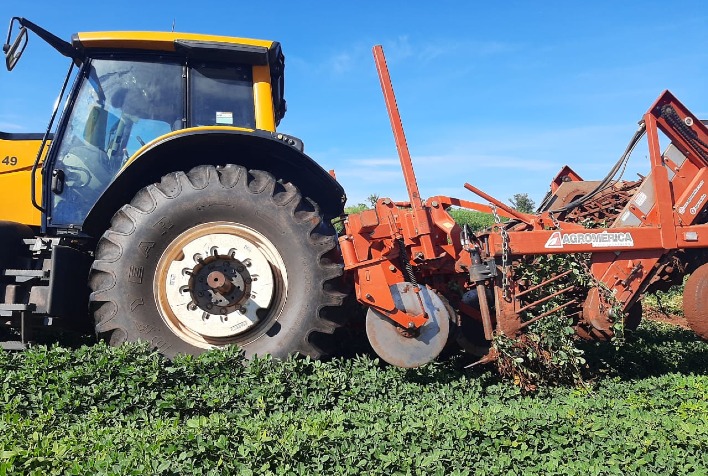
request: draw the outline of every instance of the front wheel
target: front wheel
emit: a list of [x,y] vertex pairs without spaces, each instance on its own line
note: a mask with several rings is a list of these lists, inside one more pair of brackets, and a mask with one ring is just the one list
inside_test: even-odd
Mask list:
[[302,196],[294,185],[280,183],[269,173],[227,164],[223,167],[200,166],[186,173],[178,172],[165,175],[160,182],[142,189],[129,204],[119,210],[99,242],[90,276],[91,304],[98,334],[113,344],[140,340],[147,341],[169,357],[182,353],[195,354],[211,348],[231,344],[239,345],[250,355],[270,354],[281,358],[296,352],[314,357],[321,355],[321,337],[334,331],[337,310],[345,297],[336,286],[342,273],[334,228],[320,216],[317,205]]

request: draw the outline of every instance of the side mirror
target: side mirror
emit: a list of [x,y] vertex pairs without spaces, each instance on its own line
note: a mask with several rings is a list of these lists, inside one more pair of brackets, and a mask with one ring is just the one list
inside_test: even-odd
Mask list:
[[28,41],[28,35],[26,27],[21,27],[17,37],[11,45],[9,43],[10,38],[8,34],[8,43],[3,46],[3,52],[5,53],[6,65],[8,71],[12,71],[19,60],[27,45]]

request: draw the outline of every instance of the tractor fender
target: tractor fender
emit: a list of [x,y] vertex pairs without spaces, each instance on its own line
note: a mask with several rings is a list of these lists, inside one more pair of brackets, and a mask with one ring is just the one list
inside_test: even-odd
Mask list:
[[111,218],[120,207],[128,203],[139,190],[148,185],[159,182],[165,174],[176,171],[186,171],[198,165],[224,165],[230,163],[269,172],[279,179],[292,183],[299,188],[302,194],[316,202],[326,219],[330,219],[342,214],[346,197],[342,186],[318,164],[297,147],[302,144],[286,136],[270,132],[220,128],[188,129],[159,138],[137,152],[115,178],[90,210],[81,229],[93,237],[99,236],[108,228]]

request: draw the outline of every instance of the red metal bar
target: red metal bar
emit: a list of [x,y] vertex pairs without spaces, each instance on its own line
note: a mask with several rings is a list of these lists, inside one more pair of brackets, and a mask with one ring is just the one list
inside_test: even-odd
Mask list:
[[569,301],[554,308],[542,314],[522,323],[519,329],[524,328],[537,321],[564,308],[577,303],[577,301],[573,299],[573,300]]
[[[597,229],[547,230],[519,231],[508,231],[511,255],[538,254],[560,254],[590,252],[649,250],[662,249],[661,229],[657,227],[625,227],[621,228]],[[564,235],[595,235],[606,233],[627,233],[631,235],[632,241],[623,245],[605,242],[600,246],[593,246],[591,242],[567,243],[557,246],[557,239],[563,239]],[[502,241],[500,236],[496,234],[489,234],[490,252],[493,256],[501,256],[502,248]],[[702,236],[701,241],[691,242],[684,240],[686,248],[696,248],[705,247]],[[685,229],[696,230],[700,227],[678,227],[679,232]]]
[[649,152],[651,165],[652,177],[654,183],[656,198],[656,206],[657,220],[661,230],[661,243],[664,249],[672,249],[676,247],[676,234],[673,210],[673,200],[667,171],[662,159],[658,133],[657,122],[655,118],[652,114],[648,113],[644,117],[646,127]]
[[568,270],[547,280],[546,280],[539,284],[526,289],[524,291],[516,293],[515,296],[519,298],[533,291],[549,284],[555,281],[572,273],[574,270]]
[[488,201],[492,203],[498,208],[505,211],[506,213],[519,220],[523,222],[532,225],[533,221],[529,215],[519,212],[506,205],[502,202],[489,195],[473,186],[468,183],[464,183],[464,187],[469,190]]
[[533,308],[559,295],[575,289],[575,286],[571,285],[558,291],[543,298],[533,302],[519,309],[518,312],[523,312]]
[[[456,206],[485,213],[492,214],[492,208],[487,204],[482,204],[453,197],[441,196],[435,196],[429,198],[426,203],[430,204],[436,201],[445,206]],[[502,209],[497,210],[498,216],[502,216],[508,218],[512,218],[514,217]]]
[[412,162],[396,101],[382,46],[378,45],[373,47],[373,54],[392,128],[407,189],[413,210],[418,210],[422,209],[422,202],[413,168]]

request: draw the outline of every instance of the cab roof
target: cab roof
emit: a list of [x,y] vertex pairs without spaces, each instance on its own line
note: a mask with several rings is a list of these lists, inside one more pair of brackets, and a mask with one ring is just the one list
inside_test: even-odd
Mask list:
[[110,31],[108,32],[96,32],[78,33],[73,35],[71,45],[67,44],[65,49],[70,49],[77,53],[76,57],[70,51],[65,55],[81,58],[108,51],[114,52],[118,50],[164,52],[180,54],[188,58],[265,66],[269,66],[276,125],[284,115],[287,107],[284,98],[284,56],[279,42],[274,41],[202,34],[171,32],[122,31]]
[[74,34],[72,38],[72,44],[75,48],[84,49],[136,49],[166,51],[176,51],[175,45],[184,42],[212,43],[225,45],[259,47],[267,49],[273,48],[277,43],[273,41],[223,36],[175,32],[118,31],[110,31],[106,32],[87,32]]

